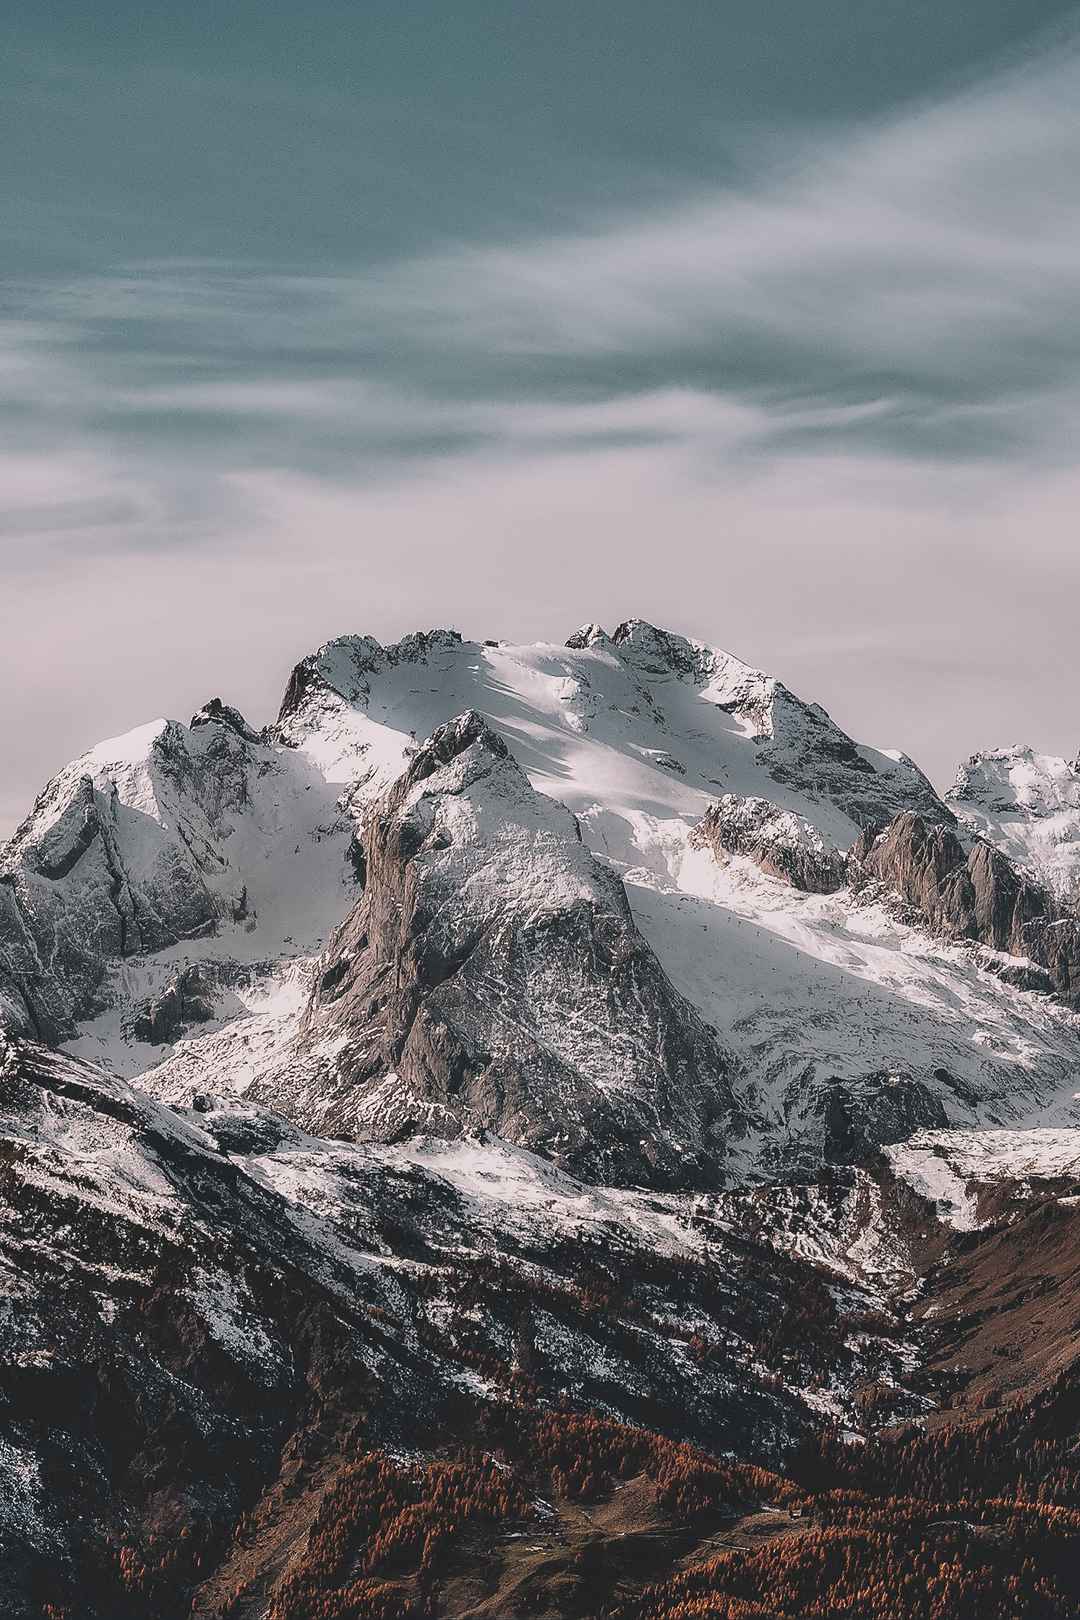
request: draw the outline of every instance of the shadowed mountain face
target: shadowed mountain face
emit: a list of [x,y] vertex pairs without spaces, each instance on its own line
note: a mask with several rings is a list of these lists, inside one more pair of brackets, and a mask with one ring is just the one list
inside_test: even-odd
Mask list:
[[[162,720],[91,750],[51,782],[0,858],[0,995],[10,1023],[174,1097],[217,1085],[246,1090],[318,1128],[379,1141],[409,1131],[493,1130],[597,1176],[672,1184],[812,1170],[824,1158],[853,1159],[920,1126],[1005,1121],[1035,1106],[1067,1106],[1076,1041],[1052,1008],[1005,991],[1071,983],[1066,931],[1056,924],[1029,950],[1031,877],[1018,878],[1016,926],[956,926],[884,903],[903,876],[875,873],[876,888],[850,891],[848,850],[866,831],[910,812],[944,848],[957,843],[953,816],[909,759],[855,743],[819,708],[731,655],[631,619],[610,634],[591,624],[557,647],[465,642],[455,631],[423,631],[387,648],[362,635],[331,641],[296,666],[274,726],[258,736],[227,703],[212,699],[187,726]],[[942,937],[1036,957],[1040,969],[944,949]],[[992,856],[998,896],[1013,882],[1007,857]]]
[[951,829],[928,825],[914,812],[905,812],[879,834],[863,833],[852,852],[853,868],[890,885],[905,900],[912,904],[931,926],[947,936],[974,940],[1030,966],[1036,988],[1053,988],[1074,1005],[1080,997],[1080,919],[985,840],[976,838],[967,849]]
[[[283,951],[283,933],[307,931],[321,901],[335,904],[347,880],[346,857],[352,829],[334,804],[335,796],[304,758],[268,746],[230,709],[216,700],[195,716],[190,727],[163,719],[101,744],[67,767],[48,785],[0,855],[0,997],[6,991],[15,1019],[46,1040],[70,1039],[79,1024],[125,997],[119,964],[201,952],[199,942],[230,935],[240,956],[256,930],[268,954]],[[209,943],[201,953],[222,955]],[[146,989],[157,988],[152,969]]]
[[[731,1090],[734,1065],[715,1032],[672,986],[634,923],[621,881],[584,848],[575,819],[563,806],[535,792],[503,742],[478,714],[468,712],[436,731],[367,816],[365,894],[330,945],[301,1027],[301,1045],[327,1056],[297,1109],[308,1128],[384,1141],[424,1132],[452,1136],[485,1128],[602,1182],[707,1185],[723,1177],[727,1137],[744,1134],[747,1121]],[[285,1107],[281,1084],[272,1075],[256,1093]]]
[[[857,1420],[853,1393],[886,1359],[900,1374],[896,1411],[920,1411],[925,1401],[887,1341],[903,1327],[893,1314],[852,1351],[844,1341],[876,1306],[874,1290],[855,1280],[838,1303],[815,1265],[779,1254],[760,1238],[735,1236],[721,1207],[683,1197],[590,1190],[530,1153],[472,1142],[372,1150],[319,1140],[252,1104],[202,1097],[194,1110],[170,1110],[97,1070],[24,1042],[0,1046],[0,1265],[8,1307],[0,1313],[0,1607],[13,1620],[56,1614],[93,1620],[210,1615],[240,1586],[254,1614],[309,1566],[309,1533],[328,1492],[344,1488],[358,1459],[378,1451],[415,1457],[423,1447],[507,1446],[519,1465],[545,1412],[594,1410],[707,1444],[716,1433],[747,1457],[787,1451],[816,1432],[819,1414],[799,1389],[800,1378],[830,1381]],[[534,1517],[540,1481],[522,1479],[519,1515]],[[815,1341],[801,1343],[790,1309],[815,1313]],[[341,1582],[365,1533],[359,1522],[347,1531]],[[312,1593],[280,1613],[312,1614]],[[761,1496],[749,1479],[739,1482],[740,1499]]]
[[[1057,1139],[1009,1180],[1010,1144],[1000,1132],[982,1161],[974,1132],[967,1175],[985,1228],[954,1233],[910,1182],[912,1162],[822,1177],[816,1185],[689,1196],[589,1188],[529,1152],[479,1140],[367,1148],[317,1139],[254,1104],[202,1096],[193,1110],[171,1110],[91,1068],[30,1044],[6,1042],[0,1054],[0,1263],[11,1308],[0,1314],[0,1603],[11,1618],[306,1620],[313,1614],[579,1617],[611,1607],[626,1620],[681,1620],[683,1595],[757,1590],[767,1571],[780,1617],[813,1615],[798,1594],[827,1587],[838,1605],[890,1573],[924,1584],[943,1544],[993,1616],[1066,1617],[1074,1600],[1080,1485],[1075,1459],[1077,1365],[1068,1290],[1076,1274],[1079,1150]],[[1044,1561],[1029,1604],[1015,1583],[1033,1557]],[[1034,1289],[1044,1327],[1036,1333],[1022,1304]],[[908,1611],[881,1605],[858,1611],[897,1620]]]
[[855,744],[819,709],[727,654],[631,620],[610,634],[589,625],[562,647],[466,643],[453,631],[331,641],[296,667],[276,724],[259,735],[224,701],[97,746],[51,782],[0,857],[0,1328],[0,1607],[15,1620],[382,1620],[520,1616],[751,1620],[767,1587],[771,1615],[809,1620],[821,1609],[898,1620],[912,1592],[936,1592],[927,1620],[974,1606],[981,1620],[1072,1620],[1080,1529],[1075,1283],[1080,1172],[1076,921],[1067,896],[1075,772],[1017,750],[970,764],[949,809],[906,757]]

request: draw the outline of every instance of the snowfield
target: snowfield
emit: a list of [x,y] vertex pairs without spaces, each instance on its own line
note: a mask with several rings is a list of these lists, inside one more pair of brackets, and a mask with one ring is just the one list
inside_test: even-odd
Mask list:
[[[1022,1130],[919,1132],[907,1141],[885,1149],[893,1172],[935,1207],[940,1216],[957,1230],[970,1231],[979,1228],[978,1191],[1002,1182],[1019,1183],[1021,1191],[1030,1191],[1033,1183],[1080,1179],[1080,1129],[1033,1128]],[[1074,1196],[1074,1189],[1064,1196]]]
[[[932,938],[883,894],[804,894],[744,856],[695,846],[691,835],[708,809],[725,796],[736,817],[743,802],[790,847],[819,856],[846,850],[862,828],[913,804],[931,818],[951,814],[903,753],[853,744],[820,708],[728,654],[631,621],[612,636],[590,624],[564,646],[466,642],[449,630],[415,635],[388,649],[368,637],[339,637],[297,666],[277,725],[256,736],[232,710],[209,704],[188,727],[160,720],[95,748],[56,777],[3,855],[24,910],[52,942],[53,959],[102,957],[101,984],[86,983],[66,1048],[173,1101],[206,1090],[243,1095],[267,1073],[301,1069],[314,1085],[343,1042],[298,1049],[300,1023],[327,941],[359,894],[355,853],[367,813],[436,727],[469,708],[485,716],[535,787],[575,815],[585,846],[624,883],[635,923],[674,984],[739,1060],[734,1084],[753,1126],[732,1148],[732,1164],[748,1179],[811,1168],[834,1141],[899,1140],[926,1128],[1064,1126],[1080,1118],[1080,1042],[1076,1017],[1051,998],[1005,983],[992,952]],[[1080,848],[1080,787],[1074,767],[1013,749],[970,761],[949,801],[968,823],[1033,864],[1047,861],[1060,887]],[[446,843],[490,845],[493,865],[470,866],[468,877],[521,906],[556,902],[549,883],[571,881],[566,864],[543,865],[544,828],[524,836],[521,812],[498,801],[447,804]],[[147,1040],[148,1014],[192,973],[205,1004],[190,1020],[183,1006],[165,1041]],[[50,981],[51,969],[18,938],[0,995],[17,1013],[20,983]],[[131,895],[118,945],[96,918]]]

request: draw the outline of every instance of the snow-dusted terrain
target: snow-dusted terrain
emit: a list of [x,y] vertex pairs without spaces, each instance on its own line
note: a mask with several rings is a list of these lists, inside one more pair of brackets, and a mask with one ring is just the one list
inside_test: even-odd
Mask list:
[[[1001,1184],[1016,1184],[1015,1191],[1029,1194],[1034,1186],[1068,1180],[1080,1192],[1080,1129],[1036,1127],[1021,1130],[923,1131],[885,1150],[893,1172],[933,1205],[941,1217],[959,1231],[973,1230],[985,1222],[979,1213],[979,1193]],[[1075,1198],[1072,1186],[1065,1197]]]
[[[52,782],[1,857],[8,876],[0,891],[0,985],[30,1031],[66,1037],[69,1050],[143,1082],[159,1096],[184,1098],[200,1088],[244,1092],[269,1075],[305,1072],[309,1090],[345,1047],[347,1031],[299,1030],[322,950],[363,889],[363,821],[434,729],[465,710],[483,715],[537,791],[563,803],[576,817],[586,848],[623,881],[634,923],[675,987],[733,1055],[747,1122],[730,1143],[729,1159],[749,1176],[860,1154],[919,1129],[1073,1118],[1080,1056],[1076,1019],[1052,998],[1007,984],[1009,960],[965,942],[944,942],[873,886],[854,895],[842,882],[844,854],[859,833],[910,807],[943,824],[952,813],[905,756],[853,744],[819,708],[732,657],[632,620],[611,635],[590,625],[562,646],[466,642],[449,630],[419,634],[385,650],[367,636],[332,641],[296,668],[275,726],[256,736],[226,704],[207,704],[190,727],[160,721],[91,751]],[[482,808],[477,862],[509,906],[528,909],[530,887],[546,888],[528,841],[496,797]],[[1054,824],[1059,872],[1068,862],[1069,767],[1049,774],[1055,791],[1020,793],[1014,755],[1001,756],[1012,798],[1040,829]],[[985,806],[980,830],[1009,852],[1017,835],[973,764],[950,800],[966,819]],[[784,878],[788,867],[811,860],[827,874],[832,893],[805,893]],[[712,840],[697,835],[716,805],[719,818]]]
[[1075,901],[1080,893],[1080,768],[1076,761],[1040,754],[1027,747],[1014,747],[973,755],[958,770],[956,781],[944,797],[961,821],[992,842],[1019,865],[1032,871],[1060,896]]
[[[896,1420],[930,1418],[963,1373],[953,1339],[994,1312],[1000,1275],[1026,1263],[1027,1230],[1050,1231],[1062,1290],[1073,1276],[1071,1223],[1080,1194],[1080,1041],[1072,897],[1080,864],[1080,803],[1074,767],[1015,750],[972,760],[945,801],[904,755],[855,744],[818,707],[729,655],[631,620],[610,635],[592,624],[561,645],[518,647],[433,630],[384,648],[363,635],[328,642],[293,671],[277,722],[259,733],[217,699],[184,724],[160,720],[93,748],[51,781],[0,856],[0,1550],[0,1606],[27,1617],[34,1594],[20,1575],[125,1539],[135,1510],[150,1548],[177,1523],[224,1526],[232,1558],[248,1557],[246,1479],[262,1480],[264,1523],[286,1519],[301,1474],[316,1512],[324,1457],[350,1458],[358,1439],[408,1452],[452,1419],[471,1432],[498,1403],[596,1412],[771,1463],[824,1426],[854,1444]],[[1025,1388],[1069,1365],[1067,1296],[1052,1358],[1026,1353]],[[1036,1252],[1008,1307],[1057,1288]],[[253,1564],[256,1593],[283,1568],[275,1529]],[[978,1376],[1007,1383],[1007,1360],[992,1346]]]

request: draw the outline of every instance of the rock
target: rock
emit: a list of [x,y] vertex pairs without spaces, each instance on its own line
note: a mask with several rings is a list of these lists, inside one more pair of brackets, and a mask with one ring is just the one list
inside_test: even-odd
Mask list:
[[958,770],[956,780],[944,796],[963,824],[993,845],[1055,894],[1059,901],[1075,904],[1080,897],[1080,763],[1019,746],[972,755]]
[[422,662],[440,647],[452,649],[462,645],[459,632],[449,629],[413,632],[385,649],[371,636],[343,636],[329,642],[302,660],[292,671],[279,711],[277,728],[282,740],[287,742],[295,740],[288,722],[326,701],[343,699],[352,705],[365,698],[369,690],[369,677],[400,664]]
[[[365,832],[367,884],[363,898],[333,940],[303,1023],[301,1042],[317,1064],[304,1097],[290,1100],[274,1080],[256,1092],[318,1131],[386,1141],[417,1132],[452,1137],[486,1128],[592,1178],[662,1185],[722,1180],[727,1134],[745,1127],[732,1090],[733,1063],[715,1033],[672,987],[633,922],[620,880],[586,851],[570,812],[532,789],[502,739],[473,711],[437,729],[370,815]],[[331,1050],[338,1055],[319,1069],[316,1054]]]
[[882,831],[863,833],[851,852],[852,869],[886,883],[917,910],[932,929],[946,937],[970,939],[1009,956],[1029,961],[1045,971],[1055,990],[1071,1002],[1080,1002],[1080,919],[1060,907],[1050,892],[1024,874],[1004,855],[982,839],[972,839],[967,847],[951,828],[931,825],[911,810],[899,816]]
[[711,807],[689,836],[692,847],[711,849],[714,855],[732,854],[748,856],[765,872],[807,893],[830,893],[841,889],[846,881],[846,859],[838,850],[830,847],[820,833],[804,819],[760,797],[746,797],[726,793]]
[[260,734],[250,727],[238,709],[223,702],[218,696],[209,700],[192,718],[190,724],[191,731],[208,724],[220,724],[226,726],[248,742],[257,742],[261,740]]
[[566,647],[571,650],[581,650],[589,648],[609,648],[612,644],[611,639],[599,624],[591,622],[572,634],[565,643]]
[[[723,651],[660,629],[637,618],[618,625],[610,640],[612,652],[648,678],[666,674],[698,689],[701,698],[741,721],[758,744],[760,766],[779,784],[839,811],[859,828],[878,824],[906,807],[917,808],[928,820],[949,824],[955,819],[925,776],[904,753],[892,755],[856,743],[835,724],[822,706],[799,699],[785,684]],[[590,626],[577,635],[595,638],[575,645],[599,645],[600,627]]]
[[[851,1390],[866,1384],[891,1344],[865,1322],[869,1295],[854,1285],[838,1291],[810,1260],[774,1247],[768,1231],[735,1236],[727,1217],[693,1197],[607,1192],[574,1181],[532,1155],[496,1142],[374,1150],[314,1139],[250,1103],[201,1094],[190,1111],[173,1111],[88,1065],[0,1036],[0,1263],[7,1307],[0,1312],[0,1609],[6,1620],[36,1620],[49,1611],[89,1620],[215,1614],[237,1589],[274,1608],[332,1485],[376,1449],[409,1457],[408,1467],[488,1440],[555,1413],[594,1414],[659,1432],[773,1464],[820,1429],[823,1379],[835,1412],[855,1421]],[[536,1477],[533,1457],[519,1448],[508,1460]],[[688,1353],[686,1323],[694,1325],[700,1354]],[[289,1613],[315,1612],[293,1593]]]
[[178,1039],[190,1026],[210,1021],[214,1016],[213,991],[195,967],[180,972],[161,992],[137,1006],[126,1024],[132,1038],[153,1045],[169,1044]]
[[842,1083],[832,1083],[820,1088],[813,1105],[821,1114],[824,1127],[824,1155],[827,1162],[839,1164],[857,1163],[872,1157],[882,1146],[902,1141],[919,1129],[940,1129],[947,1125],[948,1119],[941,1099],[928,1086],[911,1075],[891,1073],[878,1073],[867,1076],[857,1087]]

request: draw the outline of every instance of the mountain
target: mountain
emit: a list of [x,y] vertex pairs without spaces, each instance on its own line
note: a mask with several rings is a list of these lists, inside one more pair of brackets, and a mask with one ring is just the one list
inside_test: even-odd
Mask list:
[[973,757],[943,799],[907,756],[853,742],[821,708],[729,654],[635,620],[532,648],[422,631],[386,648],[366,635],[328,641],[292,671],[276,722],[259,732],[216,697],[184,724],[163,719],[92,749],[51,781],[0,854],[0,1335],[0,1607],[15,1620],[456,1616],[748,1617],[763,1582],[783,1615],[810,1615],[818,1591],[839,1611],[894,1619],[933,1586],[940,1614],[1073,1615],[1080,1534],[1080,1350],[1075,1327],[1080,1235],[1078,819],[1075,767],[1018,750]]
[[1063,899],[1075,901],[1080,887],[1080,767],[1076,762],[1037,753],[1028,747],[1016,747],[972,755],[958,770],[956,781],[944,796],[960,821],[991,843]]
[[295,1114],[319,1132],[389,1141],[425,1133],[453,1136],[487,1129],[600,1181],[705,1185],[722,1173],[727,1137],[748,1127],[731,1085],[734,1065],[715,1032],[671,984],[633,920],[622,882],[584,846],[576,820],[564,806],[536,792],[502,740],[474,711],[439,727],[414,755],[402,776],[369,810],[365,836],[366,889],[324,956],[299,1032],[306,1084],[295,1097],[272,1071],[250,1093]]
[[[358,1449],[412,1450],[431,1434],[465,1445],[486,1413],[517,1393],[537,1412],[562,1400],[701,1441],[721,1429],[742,1454],[773,1455],[816,1430],[822,1400],[859,1422],[855,1391],[886,1364],[897,1367],[896,1410],[918,1412],[926,1405],[891,1334],[904,1332],[871,1286],[853,1277],[832,1291],[813,1265],[734,1230],[717,1200],[588,1188],[528,1151],[465,1139],[374,1149],[322,1140],[249,1103],[201,1096],[191,1110],[170,1110],[102,1071],[27,1042],[7,1040],[0,1050],[0,1258],[9,1308],[0,1315],[0,1526],[4,1614],[27,1615],[42,1592],[58,1612],[124,1614],[142,1598],[171,1614],[173,1597],[239,1556],[232,1535],[264,1541],[259,1591],[300,1551],[315,1505],[348,1470]],[[819,1319],[813,1342],[802,1344],[787,1313],[802,1296]],[[137,1546],[140,1585],[128,1581]]]
[[302,754],[282,749],[251,731],[236,711],[214,700],[195,716],[190,727],[162,719],[99,745],[67,767],[48,785],[0,855],[0,974],[15,1021],[49,1041],[69,1037],[87,1020],[107,1010],[122,1011],[125,1037],[181,964],[214,962],[213,978],[224,981],[244,963],[287,953],[294,939],[317,939],[340,907],[348,881],[351,826],[336,805],[336,795]]
[[[575,816],[595,884],[618,877],[630,909],[619,928],[650,967],[652,1018],[685,1057],[663,1056],[653,1077],[709,1043],[708,1069],[726,1072],[729,1097],[698,1098],[682,1152],[727,1112],[723,1163],[737,1176],[853,1156],[918,1127],[1017,1120],[1035,1107],[1070,1111],[1073,1033],[1055,1005],[1004,989],[991,956],[939,940],[888,904],[847,898],[846,855],[858,836],[912,809],[932,827],[951,828],[955,816],[908,759],[853,743],[821,709],[729,655],[632,620],[611,634],[589,625],[563,647],[470,643],[451,631],[423,632],[385,649],[369,637],[341,637],[300,662],[289,681],[278,722],[258,737],[227,704],[209,703],[188,727],[162,722],[94,750],[52,782],[2,857],[4,979],[26,1029],[172,1097],[203,1084],[202,1068],[315,1124],[301,1094],[323,1084],[328,1039],[355,1048],[367,1021],[353,1018],[357,1001],[311,994],[333,965],[316,962],[360,893],[365,873],[365,820],[401,778],[427,737],[462,713],[480,713],[533,789]],[[392,1072],[393,1032],[361,1062],[364,1110],[341,1094],[334,1106],[349,1130],[387,1132],[395,1113],[446,1100],[446,1076],[392,1084],[393,1101],[374,1122],[373,1086]],[[512,1102],[493,1103],[493,1083],[536,1098],[547,1118],[551,1079],[534,1048],[511,1075],[489,1084],[486,1106],[465,1113],[533,1141],[530,1105],[511,1127]],[[584,938],[562,942],[562,974],[577,974],[583,997],[634,997],[633,975],[604,980]],[[472,829],[480,862],[519,838],[527,867],[531,833],[498,831],[489,815]],[[641,1090],[653,1086],[640,1069],[639,1097],[621,1127],[642,1136]],[[525,1029],[536,1012],[502,1001],[504,1015]],[[500,889],[508,930],[523,907]],[[625,1029],[635,1021],[626,999],[611,1015]]]

